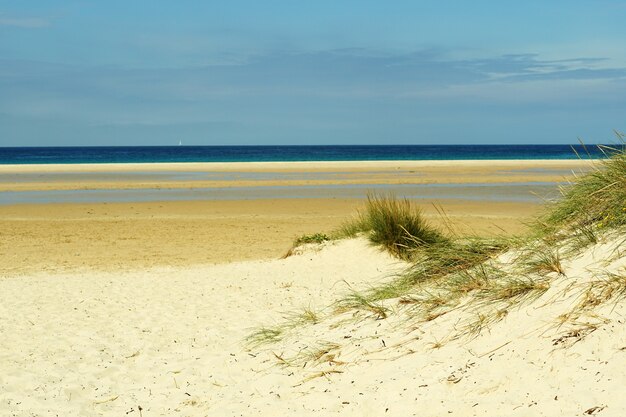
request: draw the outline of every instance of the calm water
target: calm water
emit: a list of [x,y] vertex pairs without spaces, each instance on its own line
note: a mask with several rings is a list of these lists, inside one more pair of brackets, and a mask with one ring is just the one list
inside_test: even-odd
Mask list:
[[[196,162],[307,161],[408,160],[569,159],[579,158],[569,145],[499,145],[465,146],[229,146],[207,147],[182,146],[172,147],[77,147],[35,148],[0,148],[0,164],[109,163]],[[558,183],[530,183],[387,185],[366,184],[354,185],[289,186],[240,187],[232,188],[158,189],[153,188],[125,190],[63,190],[0,192],[0,205],[26,203],[74,202],[111,202],[144,201],[306,198],[364,198],[368,191],[390,192],[412,199],[451,199],[537,202],[558,196]],[[311,173],[287,172],[257,173],[236,172],[232,173],[210,172],[148,172],[78,173],[61,172],[51,173],[12,173],[0,174],[0,183],[54,181],[71,182],[78,177],[95,181],[117,180],[178,181],[213,180],[281,180],[310,179]],[[316,178],[329,179],[346,174],[341,172],[315,173]],[[589,147],[588,151],[594,158],[604,156],[596,147]],[[575,149],[582,158],[590,155],[579,144]],[[502,176],[517,174],[519,170],[501,171]],[[546,169],[527,169],[531,173]],[[570,171],[564,170],[562,174],[567,175]]]
[[15,204],[52,203],[145,202],[151,201],[234,200],[321,198],[365,198],[368,192],[390,192],[396,195],[412,199],[458,199],[476,201],[538,202],[553,199],[558,196],[558,184],[549,182],[524,182],[517,183],[409,184],[390,185],[368,184],[297,186],[222,187],[218,188],[171,189],[61,190],[0,192],[0,205]]
[[185,162],[252,162],[275,161],[353,161],[376,160],[474,160],[517,159],[578,159],[576,152],[583,158],[600,158],[605,155],[595,146],[590,146],[586,149],[580,145],[379,145],[351,145],[349,146],[185,146],[151,147],[42,147],[0,148],[0,164],[39,164],[116,163]]

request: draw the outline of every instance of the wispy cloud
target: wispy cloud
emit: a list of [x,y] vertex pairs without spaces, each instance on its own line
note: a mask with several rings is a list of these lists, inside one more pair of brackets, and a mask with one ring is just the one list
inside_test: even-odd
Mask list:
[[20,18],[12,17],[0,16],[0,26],[16,27],[19,28],[33,29],[46,27],[50,25],[50,21],[48,19],[36,17]]
[[361,98],[374,97],[404,97],[421,92],[429,94],[433,91],[456,91],[489,89],[495,85],[512,84],[521,85],[532,82],[544,82],[559,83],[573,89],[573,82],[581,81],[625,82],[626,69],[603,58],[576,57],[556,60],[542,59],[536,54],[506,55],[485,58],[465,59],[449,59],[433,50],[404,54],[374,53],[368,50],[352,49],[314,52],[288,53],[274,53],[249,57],[246,61],[231,65],[222,64],[183,68],[156,68],[128,69],[117,67],[81,68],[37,62],[4,60],[0,66],[0,85],[15,89],[29,89],[44,93],[88,95],[102,97],[195,101],[256,96],[293,96]]
[[[624,106],[622,98],[626,92],[626,69],[609,59],[583,57],[550,60],[535,54],[523,54],[453,59],[445,51],[429,50],[406,53],[377,52],[366,49],[342,49],[316,52],[278,52],[249,56],[237,63],[219,64],[182,68],[83,67],[31,61],[0,60],[0,113],[19,121],[20,131],[29,129],[29,120],[56,124],[63,133],[73,125],[88,126],[82,134],[102,137],[102,143],[108,143],[105,135],[131,138],[133,133],[151,138],[158,137],[155,126],[170,126],[173,138],[177,129],[188,133],[189,137],[220,137],[240,143],[259,137],[269,143],[280,136],[287,142],[294,132],[309,132],[312,139],[320,130],[329,138],[358,141],[377,137],[386,129],[411,141],[413,131],[432,132],[432,138],[439,137],[452,120],[482,139],[482,126],[492,125],[496,119],[515,125],[523,118],[526,124],[553,125],[569,123],[567,133],[558,133],[566,139],[585,132],[582,123],[592,113],[600,123],[613,127],[616,112],[622,117]],[[493,130],[493,141],[503,132]],[[528,127],[524,132],[545,133]],[[551,122],[547,117],[562,118]]]

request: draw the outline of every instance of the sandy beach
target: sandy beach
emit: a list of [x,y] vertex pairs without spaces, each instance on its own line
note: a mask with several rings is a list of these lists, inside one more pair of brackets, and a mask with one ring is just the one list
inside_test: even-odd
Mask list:
[[[304,234],[328,233],[354,214],[362,204],[363,200],[314,199],[241,201],[68,204],[39,204],[11,206],[0,206],[1,254],[0,274],[20,274],[26,272],[84,269],[111,270],[123,271],[156,266],[188,266],[260,259],[276,259],[286,253],[296,238]],[[488,204],[458,200],[445,202],[445,208],[449,217],[461,231],[483,234],[497,234],[524,230],[524,220],[541,209],[538,204],[501,202]],[[424,207],[425,214],[436,224],[441,224],[441,219],[434,206],[427,203]]]
[[626,417],[626,134],[623,130],[626,112],[626,0],[517,2],[250,1],[120,2],[0,1],[0,417]]
[[[182,266],[277,258],[286,252],[295,238],[304,234],[328,233],[355,214],[369,190],[393,191],[400,196],[413,192],[412,197],[418,197],[425,214],[434,224],[441,224],[443,220],[436,207],[443,208],[450,221],[463,233],[487,234],[518,233],[524,229],[526,221],[540,210],[541,196],[549,191],[557,193],[558,184],[571,180],[574,172],[589,170],[590,161],[564,160],[560,161],[411,161],[373,162],[154,164],[30,165],[0,165],[0,224],[2,261],[0,272],[11,273],[80,269],[125,270],[157,266]],[[58,190],[73,190],[58,197],[43,196],[42,200],[56,198],[51,204],[8,204],[15,195],[44,193]],[[80,202],[81,192],[112,190],[97,202]],[[223,188],[209,189],[197,201],[193,190],[207,186]],[[164,201],[171,189],[182,190],[176,201]],[[117,202],[116,190],[134,190]],[[426,181],[446,188],[417,188]],[[222,189],[230,190],[219,200],[210,200]],[[277,195],[276,184],[293,187]],[[206,181],[204,176],[223,175],[219,181]],[[323,189],[322,184],[343,188]],[[182,174],[194,172],[193,180]],[[151,201],[136,201],[144,196]],[[356,183],[369,186],[353,188]],[[139,171],[143,176],[131,176]]]
[[[623,415],[624,405],[614,389],[626,383],[623,372],[626,344],[623,304],[606,306],[574,323],[559,324],[559,318],[574,305],[579,294],[571,289],[590,280],[590,269],[621,274],[625,267],[622,239],[610,236],[562,263],[566,275],[549,274],[554,281],[534,304],[511,307],[493,326],[470,337],[462,330],[483,313],[461,307],[423,323],[411,320],[404,300],[387,300],[382,307],[391,313],[384,319],[368,310],[337,311],[335,302],[348,294],[390,281],[409,265],[368,244],[362,237],[299,247],[292,256],[282,258],[298,235],[331,232],[362,207],[367,188],[359,198],[287,198],[209,201],[77,202],[0,205],[0,330],[0,411],[9,416],[160,416],[339,415],[372,416],[430,415],[434,416]],[[400,184],[427,181],[443,183],[547,183],[553,188],[573,178],[571,169],[589,170],[588,161],[474,162],[461,163],[407,163],[248,165],[120,166],[0,166],[0,182],[5,192],[100,189],[147,189],[155,186],[155,175],[170,176],[166,188],[216,187],[215,180],[171,178],[172,172],[226,173],[233,176],[219,179],[220,187],[276,186],[276,179],[236,179],[240,173],[302,175],[289,184],[309,188],[329,183]],[[523,231],[528,220],[542,209],[539,201],[502,201],[456,198],[428,198],[420,201],[426,218],[434,225],[449,223],[460,233],[483,236],[510,235]],[[249,342],[254,331],[287,322],[298,323],[274,344],[259,346]],[[510,254],[497,261],[512,268]],[[147,177],[127,176],[134,171],[149,172]]]

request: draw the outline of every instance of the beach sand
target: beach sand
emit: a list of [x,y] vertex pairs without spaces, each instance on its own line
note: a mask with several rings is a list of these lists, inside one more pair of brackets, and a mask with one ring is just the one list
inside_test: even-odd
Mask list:
[[[626,336],[623,305],[609,305],[573,324],[559,325],[559,319],[578,299],[577,285],[591,280],[593,270],[624,272],[623,239],[606,238],[574,258],[563,260],[566,276],[550,276],[555,282],[538,302],[509,310],[503,319],[473,337],[453,338],[477,313],[462,308],[419,326],[402,313],[401,303],[392,299],[387,306],[394,314],[384,320],[368,311],[350,311],[333,315],[335,301],[355,290],[362,290],[387,281],[407,266],[359,238],[303,247],[287,258],[280,259],[302,233],[330,232],[363,204],[363,199],[316,199],[31,204],[0,206],[0,370],[0,414],[11,416],[236,416],[339,415],[360,416],[449,415],[472,416],[586,415],[621,416],[626,406],[618,391],[625,384]],[[483,235],[523,231],[525,221],[542,209],[538,203],[527,202],[430,199],[422,202],[427,218],[435,224],[444,225],[433,204],[440,204],[456,228]],[[484,173],[480,180],[564,181],[572,176],[544,169],[566,170],[571,162],[549,162],[547,167],[535,161],[536,165],[505,163],[516,174],[501,176],[502,167],[478,162],[458,165],[430,164],[441,171],[437,181],[476,180],[476,170]],[[27,189],[78,189],[98,182],[119,187],[146,187],[144,180],[88,178],[84,181],[21,177]],[[265,346],[252,346],[245,340],[253,331],[287,321],[299,323],[282,341]],[[82,172],[80,167],[64,167],[49,172]],[[320,315],[301,323],[305,311]],[[405,181],[386,172],[389,181]],[[23,173],[41,169],[25,167]]]
[[[287,252],[296,238],[304,234],[329,233],[354,214],[364,201],[356,199],[285,199],[281,200],[215,201],[124,203],[62,204],[39,204],[12,206],[0,206],[0,251],[2,258],[0,274],[83,269],[114,270],[122,271],[157,266],[184,266],[270,258],[278,258]],[[450,220],[464,232],[473,231],[479,234],[496,234],[522,231],[526,219],[541,208],[538,204],[527,203],[448,201],[443,203]],[[441,226],[441,219],[433,205],[426,203],[423,209],[432,222]]]
[[[238,262],[223,265],[159,268],[123,272],[41,273],[0,278],[0,322],[3,336],[0,340],[0,410],[8,416],[288,416],[292,415],[405,416],[536,416],[567,416],[582,415],[622,416],[626,405],[620,393],[626,381],[625,305],[608,304],[595,315],[565,326],[558,319],[574,305],[582,288],[572,287],[573,278],[579,284],[589,281],[587,267],[624,271],[624,258],[607,264],[616,242],[603,243],[564,265],[567,275],[557,279],[548,293],[534,303],[511,309],[503,320],[487,327],[479,335],[454,338],[475,316],[471,310],[460,309],[421,325],[403,315],[396,299],[386,305],[395,313],[384,320],[363,309],[328,316],[333,301],[355,290],[383,282],[405,266],[357,238],[305,249],[286,259]],[[322,317],[318,323],[309,320],[293,328],[282,342],[258,347],[246,345],[245,338],[260,327],[296,319],[309,309]]]
[[[589,170],[590,161],[566,160],[562,161],[409,161],[265,163],[140,164],[44,165],[0,165],[0,191],[96,190],[135,190],[137,196],[153,192],[155,187],[188,190],[210,186],[231,190],[225,200],[183,201],[178,201],[110,202],[0,205],[0,273],[11,273],[84,269],[125,270],[157,266],[184,266],[281,257],[290,247],[294,239],[304,234],[329,233],[354,214],[362,204],[368,188],[348,189],[351,198],[341,198],[342,190],[325,197],[326,190],[319,193],[317,198],[256,198],[245,201],[238,189],[252,186],[252,190],[290,184],[305,196],[320,185],[363,184],[457,184],[452,193],[461,193],[472,198],[438,198],[439,189],[429,190],[428,198],[418,200],[427,218],[440,227],[444,221],[434,205],[443,209],[451,222],[460,232],[491,235],[523,231],[526,221],[540,210],[541,198],[531,195],[536,184],[549,184],[556,191],[556,184],[573,178],[572,171]],[[463,184],[501,184],[500,191],[509,195],[500,202],[481,194],[483,187],[463,187]],[[511,197],[520,197],[520,201],[506,201]],[[513,186],[521,182],[531,186],[525,187]],[[206,180],[211,174],[221,179]]]

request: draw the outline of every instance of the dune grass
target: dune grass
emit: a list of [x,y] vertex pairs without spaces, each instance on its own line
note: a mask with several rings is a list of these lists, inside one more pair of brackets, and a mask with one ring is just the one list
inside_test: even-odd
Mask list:
[[534,227],[544,236],[554,236],[564,232],[575,234],[581,241],[594,244],[597,240],[597,230],[610,229],[626,226],[626,154],[624,142],[625,134],[617,133],[622,144],[611,148],[603,147],[608,158],[596,163],[594,170],[562,189],[563,198],[557,202],[548,206],[546,213],[538,219]]
[[[332,238],[353,237],[360,234],[397,257],[410,262],[412,266],[389,282],[360,292],[353,291],[335,304],[335,312],[345,312],[352,309],[371,312],[373,318],[380,320],[386,319],[391,311],[389,301],[405,307],[422,321],[430,321],[468,302],[476,308],[474,317],[460,331],[470,335],[477,335],[487,326],[505,317],[512,306],[537,299],[549,289],[553,273],[563,277],[566,272],[563,266],[564,257],[574,254],[590,244],[597,243],[600,235],[613,230],[623,231],[626,224],[626,154],[623,146],[605,150],[610,158],[597,163],[593,171],[581,177],[564,189],[562,200],[547,206],[546,212],[537,219],[528,235],[508,238],[484,238],[451,235],[447,236],[425,222],[418,207],[406,199],[397,199],[390,195],[368,195],[365,208],[333,234]],[[611,300],[626,299],[626,280],[623,275],[608,275],[602,279],[593,282],[586,289],[576,309],[583,311]],[[272,340],[281,336],[265,329],[256,335],[256,339]],[[510,252],[506,267],[500,263],[499,255]]]
[[333,239],[325,233],[316,233],[314,234],[306,234],[302,235],[295,239],[292,245],[288,250],[281,258],[282,259],[288,258],[294,254],[295,249],[303,245],[308,244],[320,244],[329,241]]
[[402,259],[409,260],[413,251],[417,248],[444,242],[448,239],[439,231],[427,223],[423,217],[420,209],[408,199],[399,199],[389,194],[381,195],[369,193],[367,197],[367,202],[364,210],[358,213],[357,217],[341,226],[337,233],[338,236],[352,237],[360,233],[365,233],[372,244],[382,247],[394,255]]
[[505,303],[511,305],[524,301],[531,300],[537,298],[542,294],[549,289],[549,282],[545,279],[537,279],[529,277],[519,277],[506,275],[506,277],[496,281],[487,287],[479,291],[477,295],[477,300],[483,300],[489,303]]
[[305,244],[309,244],[314,243],[319,244],[332,239],[329,236],[323,233],[316,233],[314,234],[306,235],[306,234],[299,237],[293,242],[295,247]]
[[506,241],[498,239],[480,239],[475,237],[470,239],[442,242],[417,250],[413,254],[413,264],[407,271],[388,283],[368,291],[366,299],[371,302],[403,296],[423,285],[445,278],[462,280],[461,275],[468,276],[471,269],[482,264],[494,256],[505,250],[508,246]]
[[553,272],[563,276],[566,276],[562,263],[562,259],[558,248],[554,248],[542,245],[538,246],[531,245],[524,250],[524,254],[516,261],[520,262],[528,273],[544,274]]
[[595,307],[606,303],[612,300],[616,302],[621,300],[626,299],[626,274],[606,273],[598,279],[587,283],[579,301],[573,311],[577,313],[591,309]]
[[353,309],[356,309],[368,311],[372,313],[376,319],[386,319],[387,317],[388,309],[378,302],[381,300],[378,300],[368,294],[364,294],[354,291],[352,293],[337,302],[335,312],[341,312]]
[[267,344],[275,343],[283,339],[285,329],[279,326],[274,327],[262,327],[256,330],[247,337],[246,341],[250,346],[255,347],[262,345]]
[[257,347],[263,345],[275,343],[283,339],[291,330],[308,325],[314,325],[320,322],[323,318],[323,312],[308,307],[301,310],[284,314],[282,323],[269,327],[270,326],[261,327],[252,332],[246,339],[247,344],[251,347]]
[[388,309],[382,305],[383,301],[396,299],[398,303],[408,307],[413,315],[425,320],[431,320],[455,308],[463,297],[472,291],[484,289],[490,286],[495,279],[503,275],[502,271],[486,262],[505,250],[508,246],[504,240],[471,238],[457,241],[450,240],[414,250],[412,267],[389,282],[362,292],[354,292],[337,302],[338,310],[343,311],[350,308],[369,311],[375,314],[376,318],[386,318]]

